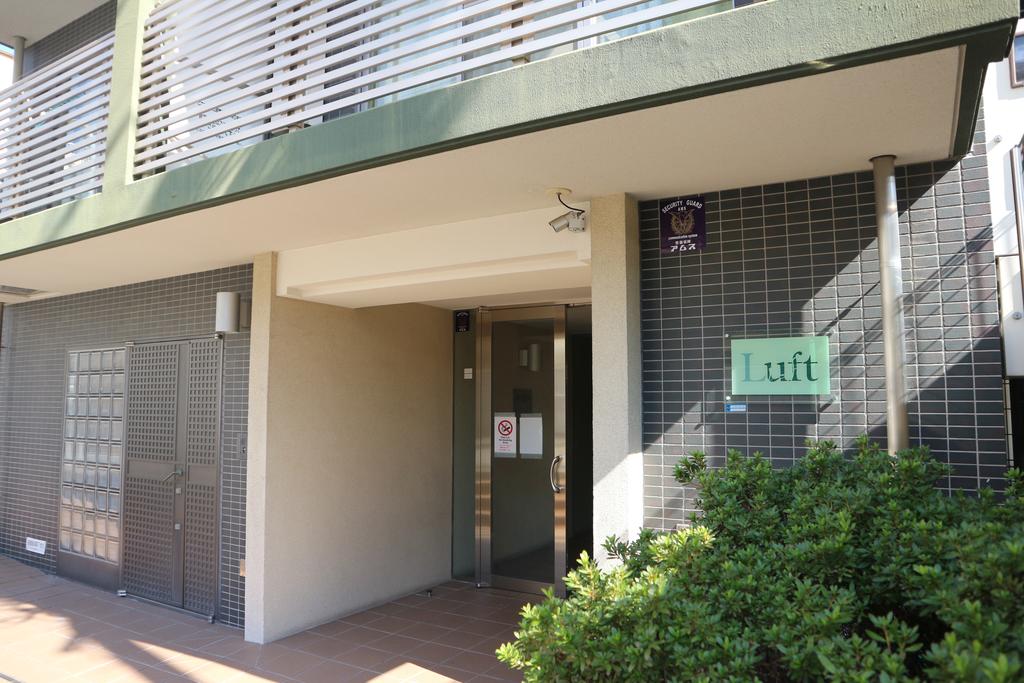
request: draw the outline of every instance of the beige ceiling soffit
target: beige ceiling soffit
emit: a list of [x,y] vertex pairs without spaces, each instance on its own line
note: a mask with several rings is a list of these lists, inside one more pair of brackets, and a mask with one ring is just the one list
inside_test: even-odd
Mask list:
[[577,250],[551,254],[468,263],[445,267],[423,269],[352,278],[345,278],[322,283],[288,287],[287,295],[302,298],[312,298],[345,293],[361,292],[420,284],[471,279],[499,275],[510,275],[571,268],[588,268],[587,263],[579,259]]
[[483,305],[496,299],[511,299],[530,302],[548,298],[546,292],[569,291],[589,296],[590,270],[583,268],[550,270],[537,277],[524,277],[522,273],[489,275],[463,280],[449,280],[424,284],[409,284],[363,291],[331,293],[307,299],[309,301],[355,309],[388,305],[415,303],[442,306],[447,302],[462,300],[477,302],[472,305]]

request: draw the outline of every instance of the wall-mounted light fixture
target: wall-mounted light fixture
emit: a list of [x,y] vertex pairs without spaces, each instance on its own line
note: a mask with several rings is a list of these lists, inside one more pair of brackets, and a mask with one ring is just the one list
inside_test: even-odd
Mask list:
[[235,292],[217,292],[216,297],[215,333],[238,333],[240,326],[240,319],[241,297],[239,293]]
[[531,343],[529,346],[529,370],[532,372],[539,372],[541,369],[541,345],[538,343]]
[[538,343],[530,343],[528,347],[519,349],[518,354],[518,361],[519,367],[526,369],[532,372],[539,372],[541,369],[541,345]]

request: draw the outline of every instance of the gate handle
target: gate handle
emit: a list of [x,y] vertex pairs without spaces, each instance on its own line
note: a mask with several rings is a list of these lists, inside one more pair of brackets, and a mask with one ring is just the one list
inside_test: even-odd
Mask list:
[[562,460],[561,456],[556,455],[553,459],[549,471],[549,478],[552,490],[556,494],[562,492],[562,487],[555,481],[555,471],[558,463]]
[[176,467],[171,473],[161,480],[161,484],[162,483],[166,482],[175,477],[183,475],[183,469]]

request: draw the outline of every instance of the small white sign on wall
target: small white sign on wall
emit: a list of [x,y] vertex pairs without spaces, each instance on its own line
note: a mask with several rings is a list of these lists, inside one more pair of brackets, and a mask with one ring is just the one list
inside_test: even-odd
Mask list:
[[544,453],[543,424],[543,415],[539,413],[521,415],[519,422],[519,432],[520,455],[525,459],[539,459],[543,457]]
[[494,413],[493,445],[494,457],[499,458],[515,458],[517,454],[517,419],[515,413]]
[[46,551],[46,541],[29,537],[26,537],[25,546],[25,550],[36,554],[45,555]]

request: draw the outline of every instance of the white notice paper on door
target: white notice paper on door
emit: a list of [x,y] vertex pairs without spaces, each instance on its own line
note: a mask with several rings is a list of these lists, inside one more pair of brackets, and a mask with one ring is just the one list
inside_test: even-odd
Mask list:
[[539,459],[543,457],[544,451],[543,418],[542,414],[523,414],[519,421],[519,429],[520,455],[525,459]]
[[517,421],[515,413],[494,413],[494,420],[493,443],[494,457],[499,458],[515,458],[517,453],[516,446],[516,423]]

